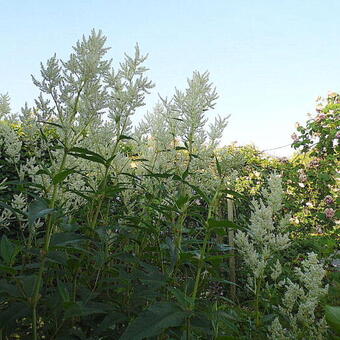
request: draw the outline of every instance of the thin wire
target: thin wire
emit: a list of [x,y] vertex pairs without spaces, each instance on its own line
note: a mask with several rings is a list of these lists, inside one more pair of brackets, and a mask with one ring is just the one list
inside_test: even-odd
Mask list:
[[291,146],[291,144],[287,144],[287,145],[282,146],[270,149],[263,150],[260,152],[263,152],[275,150],[283,148],[290,146]]

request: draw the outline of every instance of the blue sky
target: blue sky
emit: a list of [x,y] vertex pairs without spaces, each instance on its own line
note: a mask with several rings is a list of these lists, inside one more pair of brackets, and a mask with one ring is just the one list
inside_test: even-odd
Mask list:
[[[30,74],[39,75],[39,62],[44,61],[56,52],[58,57],[66,58],[71,51],[71,46],[84,34],[88,34],[92,28],[101,29],[108,38],[108,46],[112,47],[109,53],[116,65],[121,60],[124,52],[131,53],[137,41],[142,51],[150,54],[146,65],[150,68],[149,76],[157,85],[147,100],[147,106],[141,109],[137,116],[136,121],[157,102],[157,94],[171,97],[174,87],[183,88],[194,70],[203,71],[208,70],[220,96],[215,110],[208,114],[212,117],[218,113],[222,115],[231,115],[223,140],[224,145],[237,140],[239,144],[254,143],[261,149],[269,149],[288,144],[296,121],[303,122],[307,119],[307,112],[313,113],[316,96],[326,96],[329,90],[340,91],[340,0],[259,0],[161,1],[148,0],[138,1],[109,0],[83,1],[79,0],[67,1],[0,0],[0,93],[8,92],[11,96],[13,110],[17,112],[26,100],[30,105],[38,94],[31,81]],[[291,149],[285,148],[271,152],[278,155],[290,155]]]

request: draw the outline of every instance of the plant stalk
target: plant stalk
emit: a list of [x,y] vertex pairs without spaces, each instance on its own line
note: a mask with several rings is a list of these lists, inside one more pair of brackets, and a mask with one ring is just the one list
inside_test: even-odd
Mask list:
[[210,230],[208,226],[208,221],[212,216],[216,209],[216,206],[219,200],[221,183],[213,197],[213,198],[209,207],[207,219],[206,224],[206,231],[202,246],[200,250],[200,255],[198,267],[196,274],[193,292],[192,295],[192,299],[190,309],[193,310],[195,306],[195,301],[196,301],[200,278],[203,267],[204,264],[206,251],[209,239],[211,234]]
[[[38,340],[37,329],[37,305],[40,298],[40,288],[41,290],[43,272],[45,268],[45,265],[47,260],[47,256],[51,239],[53,232],[53,219],[51,215],[48,218],[47,226],[47,230],[45,236],[45,240],[44,245],[42,251],[42,260],[39,269],[38,276],[35,282],[32,299],[31,298],[32,310],[32,316],[33,338],[34,340]],[[59,187],[59,184],[53,184],[53,190],[52,197],[50,207],[52,210],[55,206],[56,200]],[[67,151],[65,148],[61,164],[59,170],[59,172],[63,170],[66,162],[67,155]]]

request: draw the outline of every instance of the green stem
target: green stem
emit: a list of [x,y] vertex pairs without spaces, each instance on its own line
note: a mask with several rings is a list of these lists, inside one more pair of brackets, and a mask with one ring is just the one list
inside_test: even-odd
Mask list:
[[[37,334],[37,305],[40,298],[40,291],[42,283],[42,279],[43,273],[47,259],[47,255],[49,248],[50,243],[53,232],[53,220],[51,214],[48,218],[47,226],[47,230],[45,236],[45,240],[44,245],[42,251],[42,261],[41,261],[37,279],[36,279],[34,287],[33,294],[31,301],[32,307],[32,315],[33,339],[36,340],[38,339]],[[55,206],[59,185],[60,184],[54,184],[53,188],[53,192],[50,207],[52,210]],[[62,171],[65,165],[67,156],[67,150],[64,149],[64,152],[61,164],[58,172]]]
[[190,340],[190,329],[191,327],[190,322],[190,318],[187,318],[186,323],[186,340]]
[[[105,191],[107,184],[108,175],[110,166],[111,166],[112,160],[106,164],[105,172],[103,182],[102,188],[104,193],[103,193],[99,199],[98,205],[91,223],[91,227],[94,228],[97,222],[98,217],[103,201],[105,197]],[[120,140],[120,138],[126,127],[127,121],[127,117],[124,121],[122,128],[118,131],[116,137],[116,141],[112,152],[110,158],[114,158],[113,157],[116,153]]]
[[195,306],[195,303],[197,296],[201,273],[204,265],[206,251],[209,239],[211,234],[208,225],[208,221],[212,216],[216,209],[218,201],[219,201],[220,190],[221,184],[220,184],[213,198],[209,207],[207,219],[206,224],[206,231],[202,246],[200,250],[200,255],[198,267],[196,274],[193,292],[192,295],[192,299],[190,309],[193,310]]
[[260,290],[261,284],[260,280],[258,280],[256,286],[256,327],[259,327],[260,325],[260,319],[259,304]]
[[33,329],[33,338],[34,340],[38,339],[37,334],[37,317],[36,306],[35,306],[32,311],[32,315]]
[[191,308],[189,309],[193,310],[195,305],[195,302],[197,295],[200,279],[201,274],[204,262],[205,255],[208,242],[208,241],[210,237],[210,232],[206,232],[204,239],[202,248],[201,248],[199,261],[198,268],[196,274],[194,287],[192,297]]
[[181,214],[178,222],[177,225],[176,231],[177,231],[176,243],[176,247],[178,250],[179,252],[181,249],[182,240],[183,234],[183,228],[184,222],[187,216],[187,211],[188,207],[186,206],[189,204],[185,204],[181,212]]
[[108,174],[110,165],[106,166],[104,177],[101,189],[103,192],[101,195],[97,206],[91,223],[91,227],[94,228],[96,225],[101,207],[102,206],[105,195],[105,192],[107,184]]

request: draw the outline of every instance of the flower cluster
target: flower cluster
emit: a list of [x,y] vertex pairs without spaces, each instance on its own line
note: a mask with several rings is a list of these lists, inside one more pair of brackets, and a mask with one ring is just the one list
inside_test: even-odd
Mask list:
[[19,138],[18,134],[15,130],[14,127],[10,126],[7,122],[1,122],[0,125],[0,147],[3,147],[5,155],[7,155],[6,160],[10,163],[16,164],[19,161],[20,157],[20,153],[22,145],[22,143]]
[[[297,277],[297,282],[294,282],[287,278],[279,283],[285,290],[281,305],[279,307],[281,317],[277,317],[269,328],[270,339],[326,339],[327,327],[326,322],[324,318],[318,319],[315,314],[316,309],[320,302],[320,299],[328,292],[328,286],[323,286],[323,280],[326,274],[325,270],[318,260],[316,253],[309,253],[307,257],[302,263],[302,268],[295,268],[295,273]],[[282,325],[286,325],[285,329]]]
[[26,197],[24,197],[23,193],[18,194],[20,195],[14,195],[11,204],[12,208],[17,209],[15,210],[22,212],[16,214],[19,221],[23,221],[27,219],[25,217],[24,215],[27,211],[27,201]]
[[[272,173],[268,181],[268,189],[262,190],[264,201],[260,200],[259,202],[253,201],[254,210],[251,215],[250,224],[246,232],[238,231],[235,237],[235,241],[238,251],[241,255],[247,267],[250,271],[250,277],[248,281],[254,286],[249,286],[250,290],[256,291],[257,280],[264,280],[267,275],[265,270],[269,268],[275,254],[287,248],[290,244],[289,233],[285,231],[288,222],[288,218],[281,219],[278,223],[274,223],[274,213],[277,213],[281,208],[283,196],[283,192],[280,177]],[[272,269],[272,277],[277,278],[280,274],[281,266],[278,260]],[[266,201],[267,205],[263,202]]]
[[12,212],[8,209],[4,209],[1,213],[0,218],[0,228],[8,228],[10,224],[10,220],[12,216]]

